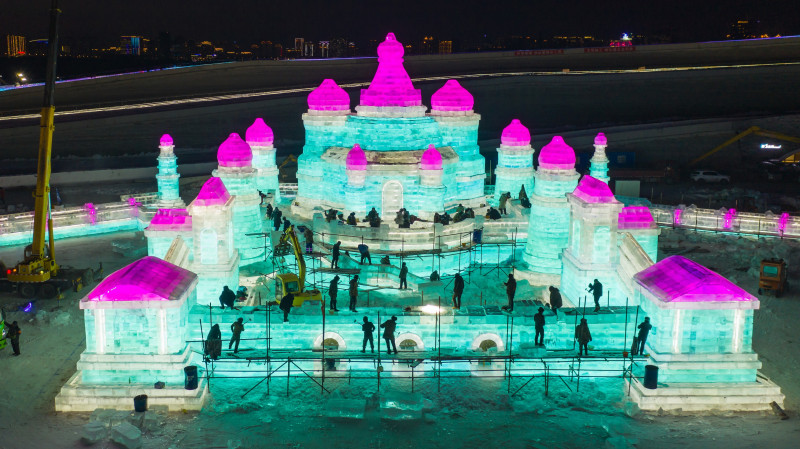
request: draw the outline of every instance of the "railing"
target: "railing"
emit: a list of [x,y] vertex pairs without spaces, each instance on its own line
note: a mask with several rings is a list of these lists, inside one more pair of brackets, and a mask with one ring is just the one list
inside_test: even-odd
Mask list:
[[701,209],[693,205],[689,206],[682,205],[676,206],[654,205],[650,209],[654,219],[659,226],[674,228],[689,229],[701,231],[723,232],[759,236],[799,239],[800,235],[800,217],[794,217],[786,213],[775,214],[770,211],[763,213],[741,213],[733,209]]

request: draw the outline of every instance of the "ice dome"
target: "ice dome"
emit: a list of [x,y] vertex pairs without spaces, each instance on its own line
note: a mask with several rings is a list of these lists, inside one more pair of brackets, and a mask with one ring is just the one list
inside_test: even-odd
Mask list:
[[359,144],[355,144],[352,149],[348,153],[346,159],[346,168],[349,170],[358,170],[362,171],[367,169],[367,162],[365,153],[361,148]]
[[322,83],[308,95],[307,101],[309,110],[320,111],[350,111],[350,98],[346,91],[342,88],[332,79],[324,79]]
[[227,139],[219,146],[217,157],[220,167],[246,167],[251,166],[252,158],[252,151],[249,145],[242,139],[238,133],[231,133]]
[[360,102],[361,106],[380,107],[410,107],[422,105],[420,90],[415,89],[410,78],[403,65],[403,59],[404,49],[402,44],[396,40],[394,33],[389,33],[384,41],[378,47],[378,67],[372,81],[367,89],[362,89]]
[[589,175],[587,175],[582,178],[573,192],[573,195],[590,203],[608,203],[615,202],[616,200],[608,185],[604,182]]
[[431,98],[431,109],[434,111],[469,111],[473,109],[474,103],[474,97],[456,80],[451,79],[446,82],[443,87],[436,91]]
[[422,155],[420,163],[420,168],[423,170],[442,170],[442,157],[438,150],[434,146],[433,144],[429,144],[428,150],[427,148]]
[[174,144],[173,139],[169,134],[165,134],[161,136],[160,141],[160,146],[170,146]]
[[594,140],[594,145],[603,146],[607,145],[607,139],[604,133],[598,133]]
[[501,136],[501,144],[508,146],[529,146],[531,141],[531,136],[528,128],[521,124],[521,122],[517,119],[513,119],[507,127],[503,129]]
[[574,169],[576,161],[575,153],[573,148],[566,144],[561,136],[554,136],[550,143],[546,145],[542,148],[538,159],[540,168],[556,170],[569,170]]
[[245,139],[247,144],[251,145],[264,146],[272,145],[274,140],[274,135],[272,130],[265,122],[262,118],[257,118],[251,126],[246,131],[246,135]]

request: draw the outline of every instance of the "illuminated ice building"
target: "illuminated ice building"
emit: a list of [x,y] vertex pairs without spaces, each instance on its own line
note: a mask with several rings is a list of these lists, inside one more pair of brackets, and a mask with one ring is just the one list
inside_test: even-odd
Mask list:
[[308,112],[303,115],[306,142],[298,162],[298,195],[291,211],[299,215],[310,218],[313,212],[331,208],[355,213],[362,218],[373,207],[385,218],[393,218],[398,209],[405,208],[412,214],[426,219],[462,204],[466,207],[477,207],[485,202],[483,190],[485,171],[484,159],[479,153],[477,135],[480,116],[473,111],[473,96],[453,79],[432,95],[430,113],[423,104],[420,90],[415,88],[403,65],[404,46],[390,32],[378,48],[378,68],[369,87],[361,91],[360,104],[351,112],[349,95],[332,80],[327,79],[308,96]]

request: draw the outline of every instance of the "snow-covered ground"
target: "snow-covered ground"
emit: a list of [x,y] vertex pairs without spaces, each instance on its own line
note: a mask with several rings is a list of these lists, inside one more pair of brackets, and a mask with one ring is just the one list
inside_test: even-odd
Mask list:
[[[574,381],[551,381],[547,397],[541,380],[534,380],[512,396],[528,379],[505,379],[443,378],[440,387],[435,379],[416,379],[415,391],[426,399],[424,419],[401,422],[382,420],[377,410],[377,384],[375,380],[327,380],[326,385],[333,393],[321,394],[319,386],[307,379],[292,379],[287,398],[285,378],[272,381],[269,393],[264,383],[244,397],[242,383],[211,379],[211,401],[202,413],[164,415],[162,424],[143,436],[144,448],[218,448],[285,447],[322,448],[358,446],[381,448],[426,447],[502,447],[506,448],[589,447],[706,448],[797,447],[800,425],[795,411],[800,404],[800,354],[794,329],[800,307],[799,287],[794,283],[789,293],[780,298],[761,294],[762,305],[755,318],[754,347],[764,364],[762,372],[782,387],[791,419],[782,421],[770,413],[695,417],[627,415],[620,379],[582,379],[578,393]],[[85,346],[82,314],[76,303],[83,293],[69,292],[62,301],[36,301],[33,314],[15,310],[26,304],[3,295],[2,302],[10,320],[18,320],[22,326],[21,357],[12,357],[10,348],[0,352],[2,406],[0,410],[0,449],[86,447],[80,440],[82,426],[90,420],[90,414],[55,414],[52,400],[65,380],[75,371],[75,363]],[[790,278],[796,277],[800,243],[773,239],[752,240],[734,236],[664,230],[661,241],[661,256],[680,253],[718,271],[754,294],[758,288],[754,270],[762,258],[780,256],[790,263]],[[66,240],[59,245],[60,260],[66,265],[93,266],[102,261],[107,274],[132,261],[111,251],[111,241],[130,235],[114,235]],[[325,417],[325,404],[331,398],[362,399],[368,406],[364,420],[338,421]],[[382,379],[380,394],[410,395],[409,380]],[[484,297],[500,305],[505,300],[503,290],[484,289]],[[21,247],[1,250],[0,258],[9,264],[20,256]],[[530,296],[533,290],[520,286],[518,297]],[[114,447],[106,441],[93,447]]]

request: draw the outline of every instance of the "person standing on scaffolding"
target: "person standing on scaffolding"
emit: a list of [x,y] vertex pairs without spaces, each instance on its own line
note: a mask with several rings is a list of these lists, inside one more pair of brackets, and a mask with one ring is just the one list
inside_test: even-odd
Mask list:
[[372,354],[374,351],[374,346],[373,333],[376,329],[374,324],[368,320],[368,316],[364,316],[363,319],[362,329],[363,333],[362,353],[365,353],[367,343],[368,341],[370,346]]
[[304,234],[305,242],[305,250],[306,254],[311,254],[313,251],[313,238],[314,240],[313,232],[309,226],[305,226]]
[[394,351],[394,354],[398,354],[397,353],[394,334],[396,329],[397,316],[392,316],[391,318],[380,325],[381,328],[384,328],[383,337],[386,343],[387,349],[387,353],[390,354]]
[[288,316],[293,306],[294,296],[290,291],[282,298],[280,302],[279,307],[283,312],[284,316],[284,322],[288,322]]
[[408,269],[405,262],[403,262],[402,265],[399,275],[399,288],[402,289],[408,289],[407,282]]
[[357,246],[358,251],[359,249],[360,257],[360,264],[364,265],[363,264],[366,259],[367,260],[370,266],[371,264],[371,258],[368,245],[362,243]]
[[590,332],[586,318],[582,318],[579,325],[575,328],[575,338],[579,344],[579,356],[585,355],[588,356],[588,342],[592,341],[591,333]]
[[644,349],[647,338],[652,327],[649,317],[645,317],[643,322],[638,326],[639,331],[637,341],[638,339],[638,352],[633,355],[644,354]]
[[506,286],[506,291],[508,300],[507,311],[509,312],[513,312],[514,304],[514,298],[516,290],[516,281],[513,275],[513,273],[509,273],[508,277],[508,281],[503,284]]
[[535,332],[535,346],[544,346],[543,339],[544,341],[544,330],[545,320],[543,312],[544,312],[544,308],[539,306],[538,311],[534,316]]
[[337,274],[331,281],[329,285],[330,305],[330,311],[334,311],[338,312],[337,303],[338,287],[338,283],[340,278]]
[[594,279],[594,282],[591,284],[589,284],[588,291],[592,293],[594,298],[595,306],[594,312],[600,311],[600,305],[599,301],[603,294],[603,285],[597,280],[599,279]]
[[244,330],[243,322],[243,318],[239,317],[238,320],[231,324],[232,337],[229,343],[229,351],[235,342],[234,353],[238,353],[238,349],[240,341],[241,334]]
[[551,308],[555,315],[558,320],[557,310],[562,307],[563,301],[559,289],[551,285],[549,288],[550,293],[550,297],[549,301]]
[[341,241],[337,241],[337,243],[333,245],[332,252],[332,257],[331,268],[334,269],[339,269],[338,263],[340,255],[340,251]]
[[357,312],[356,307],[356,303],[358,292],[358,280],[359,278],[357,274],[349,281],[349,292],[350,300],[349,309],[353,312]]
[[464,289],[465,285],[464,280],[460,273],[456,273],[454,281],[453,296],[453,305],[454,309],[461,309],[461,299]]
[[217,360],[221,354],[222,343],[221,336],[221,332],[218,324],[214,324],[208,334],[205,344],[205,355],[209,358],[213,360]]

